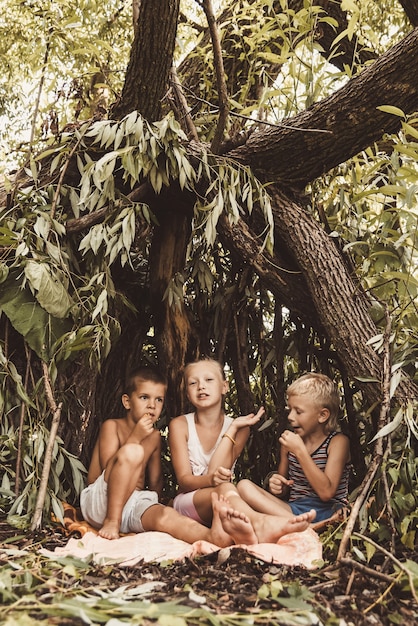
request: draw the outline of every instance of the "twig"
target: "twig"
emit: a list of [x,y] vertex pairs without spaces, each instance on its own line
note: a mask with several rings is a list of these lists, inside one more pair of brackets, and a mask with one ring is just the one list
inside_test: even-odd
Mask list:
[[362,564],[357,562],[350,558],[345,557],[345,558],[340,559],[340,564],[350,566],[370,576],[384,581],[389,583],[393,583],[393,578],[390,576],[381,572],[379,572]]
[[[54,217],[59,196],[64,179],[66,173],[72,158],[83,139],[84,133],[82,133],[80,137],[79,137],[68,155],[67,159],[62,169],[55,191],[51,205],[50,214],[51,221]],[[87,124],[85,131],[86,133],[89,127],[88,128]]]
[[382,546],[375,542],[370,538],[360,533],[356,532],[353,535],[371,544],[378,550],[385,554],[388,558],[394,562],[397,567],[407,575],[409,583],[414,600],[418,603],[418,597],[414,585],[414,578],[412,572],[401,562],[391,553]]
[[[333,134],[333,131],[323,129],[305,128],[291,125],[280,122],[271,122],[264,120],[255,119],[249,116],[244,115],[231,110],[230,110],[228,115],[241,119],[249,121],[259,126],[266,126],[274,128],[283,128],[285,129],[303,132],[318,133]],[[218,111],[218,107],[211,102],[203,98],[196,95],[191,89],[183,85],[183,89],[189,92],[196,101],[207,105]]]
[[398,581],[401,576],[401,573],[399,573],[397,579],[398,580],[393,581],[377,599],[363,611],[363,615],[367,613],[380,603],[386,596],[390,591],[395,584],[397,584]]
[[[370,487],[383,459],[383,449],[384,437],[377,437],[373,455],[373,460],[362,482],[359,494],[353,506],[346,526],[342,538],[337,556],[337,560],[342,559],[346,553],[349,540],[354,528],[360,509],[367,497]],[[390,353],[389,344],[391,324],[390,318],[386,310],[386,324],[384,340],[383,374],[382,389],[382,400],[378,426],[378,432],[385,426],[389,419],[390,407],[390,376],[391,372],[390,361]]]
[[342,537],[337,556],[337,561],[341,560],[346,555],[349,540],[351,536],[360,510],[366,498],[375,475],[382,461],[382,456],[375,455],[363,480],[361,486],[359,493],[354,503]]
[[171,69],[171,82],[175,99],[181,114],[181,118],[184,119],[187,131],[188,137],[193,139],[197,142],[199,141],[199,137],[190,113],[190,107],[189,107],[183,91],[182,86],[179,80],[175,66],[173,65]]
[[[385,318],[386,322],[384,342],[384,348],[383,371],[384,376],[383,389],[383,400],[380,414],[379,425],[379,430],[385,426],[389,422],[390,416],[390,390],[391,368],[390,347],[389,340],[391,332],[391,321],[387,306],[385,308]],[[383,471],[381,478],[383,481],[384,491],[386,499],[386,504],[392,533],[391,540],[391,544],[393,552],[395,551],[395,536],[396,530],[393,512],[390,502],[390,494],[386,476]],[[391,442],[389,437],[386,438],[387,444],[384,456],[385,460],[389,456],[390,452]]]
[[41,77],[39,82],[38,91],[35,104],[35,107],[32,119],[30,140],[29,141],[29,152],[31,152],[35,134],[36,125],[36,121],[39,111],[40,101],[44,83],[45,79],[47,64],[48,62],[51,44],[51,40],[53,32],[53,28],[51,26],[48,31],[48,35],[42,67]]
[[214,154],[218,153],[219,149],[221,145],[228,117],[229,111],[228,95],[226,86],[224,68],[222,56],[222,49],[220,43],[219,35],[216,23],[216,18],[213,9],[211,0],[201,0],[200,5],[201,3],[207,19],[213,47],[214,57],[214,63],[216,75],[219,104],[219,117],[218,122],[211,145],[211,150]]
[[[15,481],[15,492],[16,498],[19,494],[20,488],[20,474],[21,470],[22,448],[23,429],[24,425],[24,419],[26,411],[26,403],[22,400],[20,413],[19,428],[18,437],[17,456],[16,460]],[[30,366],[31,352],[26,343],[25,342],[26,362],[26,368],[24,386],[26,393],[27,391],[29,376]]]
[[48,481],[52,458],[54,444],[57,433],[61,415],[62,403],[57,406],[54,399],[48,369],[47,365],[43,360],[42,365],[46,396],[48,401],[49,406],[53,413],[53,415],[48,443],[46,448],[40,484],[31,526],[31,532],[41,527],[42,515],[47,489]]

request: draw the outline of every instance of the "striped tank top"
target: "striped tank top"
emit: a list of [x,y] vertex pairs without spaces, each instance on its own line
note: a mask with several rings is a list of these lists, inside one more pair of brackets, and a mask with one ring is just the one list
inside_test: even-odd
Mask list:
[[[303,471],[294,453],[288,452],[288,475],[289,479],[294,481],[290,489],[289,501],[293,501],[303,497],[317,495],[312,488]],[[320,469],[324,472],[328,456],[328,447],[331,440],[334,436],[341,433],[333,430],[327,437],[319,447],[311,454],[311,458]],[[344,504],[348,504],[348,493],[349,475],[351,464],[347,463],[344,468],[341,479],[336,492],[334,499]]]

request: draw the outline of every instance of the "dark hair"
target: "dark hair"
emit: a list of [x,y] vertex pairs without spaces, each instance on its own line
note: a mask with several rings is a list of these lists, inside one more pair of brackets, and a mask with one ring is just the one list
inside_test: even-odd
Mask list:
[[151,382],[159,384],[163,384],[167,388],[167,381],[165,377],[156,367],[150,366],[138,366],[130,371],[125,380],[125,394],[130,395],[135,391],[137,385],[137,381],[144,382]]

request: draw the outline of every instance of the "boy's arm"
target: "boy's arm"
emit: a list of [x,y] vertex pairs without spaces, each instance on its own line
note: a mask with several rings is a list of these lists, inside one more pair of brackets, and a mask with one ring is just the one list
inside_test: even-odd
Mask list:
[[270,492],[274,495],[282,499],[288,498],[289,489],[293,481],[288,480],[288,458],[287,451],[281,445],[280,460],[277,471],[270,474],[268,480],[268,487]]
[[322,501],[328,501],[334,497],[341,479],[344,468],[350,459],[349,442],[348,437],[341,433],[335,435],[329,443],[328,452],[328,456],[324,472],[314,462],[300,436],[290,431],[285,431],[281,437],[281,441],[285,448],[293,452],[296,456],[306,477],[312,488]]
[[163,481],[161,459],[161,436],[159,431],[155,431],[149,436],[155,438],[155,446],[149,458],[146,470],[148,486],[150,490],[157,492],[159,499],[161,497],[163,485]]

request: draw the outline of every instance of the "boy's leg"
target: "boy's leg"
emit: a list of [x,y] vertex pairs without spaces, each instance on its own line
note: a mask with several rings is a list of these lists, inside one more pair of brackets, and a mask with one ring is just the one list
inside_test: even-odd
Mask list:
[[267,514],[281,516],[288,518],[293,516],[292,510],[288,504],[279,498],[247,479],[242,479],[237,485],[237,489],[242,499],[256,511]]
[[[142,525],[145,531],[157,531],[169,533],[174,537],[190,543],[201,540],[205,540],[220,547],[225,547],[237,543],[246,543],[251,544],[256,542],[256,537],[249,520],[242,512],[236,510],[225,500],[214,494],[212,495],[213,515],[212,527],[208,528],[196,521],[182,515],[173,509],[160,504],[149,507],[143,514],[141,518]],[[223,528],[226,524],[228,528],[228,532]]]
[[122,513],[124,506],[131,495],[136,488],[141,473],[144,460],[144,452],[143,447],[139,444],[130,443],[122,446],[117,452],[108,464],[104,476],[107,486],[108,501],[106,517],[98,534],[103,537],[109,539],[117,539],[120,535],[120,529],[122,517]]

